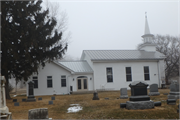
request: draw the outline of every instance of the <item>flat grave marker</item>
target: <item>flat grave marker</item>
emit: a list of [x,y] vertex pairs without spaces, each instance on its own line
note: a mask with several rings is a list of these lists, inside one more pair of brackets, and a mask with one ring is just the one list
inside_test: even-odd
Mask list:
[[105,98],[105,100],[109,100],[109,98]]
[[49,101],[49,105],[52,105],[53,103],[53,101]]
[[42,97],[41,97],[39,98],[38,99],[38,100],[42,100]]
[[167,104],[172,105],[176,105],[176,99],[167,99]]
[[13,102],[17,102],[17,99],[13,99]]
[[15,102],[14,105],[15,106],[19,106],[19,102]]
[[55,99],[54,95],[52,98],[51,96],[51,100],[55,100]]
[[28,113],[28,119],[48,119],[48,109],[46,108],[39,108],[37,109],[30,109]]

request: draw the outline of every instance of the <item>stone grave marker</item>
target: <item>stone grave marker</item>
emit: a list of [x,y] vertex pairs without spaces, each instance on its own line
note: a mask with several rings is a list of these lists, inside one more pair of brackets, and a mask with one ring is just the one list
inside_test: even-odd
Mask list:
[[22,102],[25,102],[26,100],[27,99],[22,99]]
[[161,94],[158,92],[158,84],[151,84],[149,89],[150,93],[149,91],[149,96],[156,96]]
[[53,103],[53,101],[49,101],[49,105],[52,105]]
[[121,99],[127,99],[128,98],[127,89],[128,88],[121,88],[120,91],[120,95],[121,93],[120,98]]
[[168,99],[179,99],[180,97],[179,85],[177,81],[173,81],[170,86],[170,92],[168,96]]
[[167,104],[171,105],[175,105],[176,103],[176,99],[167,99]]
[[105,100],[109,100],[109,98],[105,98]]
[[13,102],[17,102],[17,99],[13,99]]
[[38,100],[42,100],[42,97],[41,97],[39,98],[38,99]]
[[154,101],[154,106],[161,106],[161,102],[159,101],[155,102]]
[[11,119],[12,115],[11,111],[10,113],[9,110],[9,109],[6,105],[6,100],[5,85],[6,81],[5,77],[0,75],[0,113],[1,111],[0,115],[0,119]]
[[36,99],[34,96],[34,81],[29,81],[28,84],[28,97],[26,101],[28,102],[32,102],[37,100]]
[[147,94],[147,90],[148,84],[146,82],[142,81],[134,81],[136,82],[132,82],[129,86],[131,89],[131,95],[129,99],[131,100],[129,101],[149,101],[150,99],[150,98]]
[[53,96],[52,95],[51,100],[55,100],[55,97]]
[[93,94],[93,99],[91,100],[99,100],[98,94],[96,90]]
[[126,103],[121,103],[120,106],[120,108],[126,108]]
[[46,108],[40,108],[36,109],[30,109],[28,113],[28,119],[49,119],[48,116],[48,109]]
[[19,106],[19,102],[15,102],[14,105],[15,106]]

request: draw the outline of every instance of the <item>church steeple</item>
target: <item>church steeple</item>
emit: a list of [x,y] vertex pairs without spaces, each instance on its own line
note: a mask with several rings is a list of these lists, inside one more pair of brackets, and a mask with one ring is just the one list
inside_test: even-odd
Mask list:
[[144,38],[143,39],[143,43],[138,46],[138,50],[143,50],[152,52],[156,51],[156,44],[153,43],[153,37],[154,35],[150,33],[150,31],[147,18],[147,14],[145,12],[145,24],[144,35],[140,37]]
[[153,37],[154,35],[150,33],[150,31],[147,18],[147,14],[145,12],[145,26],[144,35],[141,37],[144,39],[144,43],[152,43]]

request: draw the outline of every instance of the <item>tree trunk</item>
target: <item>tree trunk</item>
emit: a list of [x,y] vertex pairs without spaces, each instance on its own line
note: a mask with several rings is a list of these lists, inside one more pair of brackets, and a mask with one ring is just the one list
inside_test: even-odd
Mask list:
[[9,92],[8,85],[9,87],[9,82],[7,74],[5,77],[6,79],[5,89],[6,93],[6,99],[11,99]]
[[169,85],[169,81],[167,76],[165,76],[166,84],[167,85]]

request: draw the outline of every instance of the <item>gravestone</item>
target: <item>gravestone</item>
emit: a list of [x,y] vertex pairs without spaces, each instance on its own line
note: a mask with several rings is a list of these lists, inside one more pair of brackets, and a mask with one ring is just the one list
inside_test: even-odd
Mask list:
[[109,100],[109,98],[105,98],[105,100]]
[[48,109],[46,108],[40,108],[36,109],[30,109],[28,113],[28,119],[49,119],[48,116]]
[[34,96],[34,81],[29,81],[28,84],[28,97],[26,101],[28,102],[32,102],[37,100],[36,99]]
[[151,84],[149,89],[150,93],[149,91],[149,96],[157,96],[161,94],[158,92],[158,84]]
[[74,93],[73,92],[73,86],[70,86],[70,94]]
[[162,80],[161,88],[164,89],[166,85],[166,84],[165,80]]
[[177,81],[172,81],[171,85],[170,86],[170,92],[168,96],[168,99],[179,99],[180,98],[179,85]]
[[12,115],[10,111],[9,113],[9,109],[6,105],[6,100],[5,85],[6,81],[5,77],[0,75],[0,119],[11,119]]
[[131,95],[129,99],[131,101],[149,101],[150,99],[150,98],[147,94],[147,90],[148,84],[146,82],[142,81],[134,81],[136,82],[132,82],[129,86],[131,89]]
[[13,99],[13,102],[17,102],[17,99]]
[[154,106],[161,106],[161,102],[159,100],[158,102],[154,102]]
[[120,108],[126,108],[126,103],[120,103]]
[[38,97],[38,100],[42,100],[41,96],[39,99]]
[[147,94],[147,90],[148,84],[146,82],[142,81],[134,81],[136,82],[132,82],[129,86],[131,89],[131,96],[129,98],[130,101],[127,101],[126,104],[126,109],[149,109],[154,108],[154,102],[150,100],[150,98]]
[[22,102],[25,102],[26,100],[27,99],[22,99]]
[[53,103],[53,101],[49,101],[49,105],[52,105]]
[[93,94],[93,99],[91,100],[99,100],[97,91],[96,90]]
[[15,102],[14,105],[15,106],[19,106],[19,102]]
[[120,98],[123,99],[127,99],[128,97],[127,92],[127,88],[121,88],[120,91]]
[[167,104],[174,105],[176,104],[176,99],[167,99]]
[[54,95],[52,98],[51,96],[51,100],[55,100],[55,99]]

